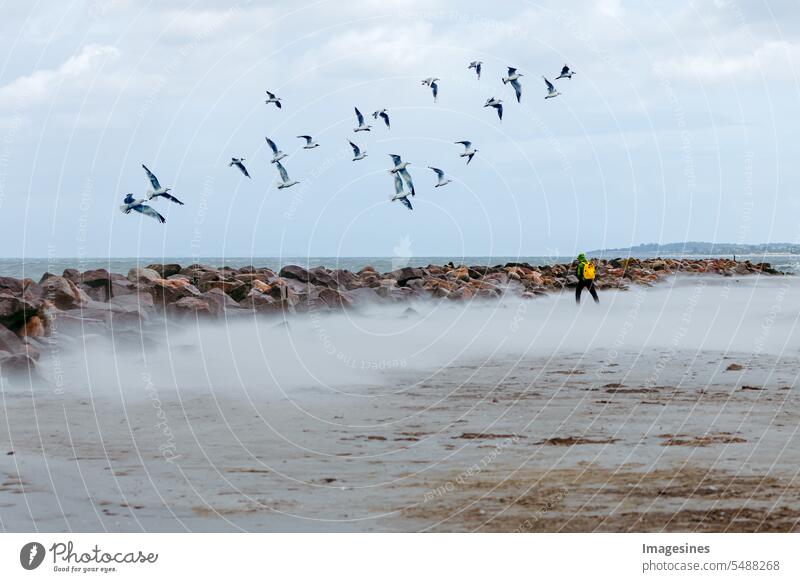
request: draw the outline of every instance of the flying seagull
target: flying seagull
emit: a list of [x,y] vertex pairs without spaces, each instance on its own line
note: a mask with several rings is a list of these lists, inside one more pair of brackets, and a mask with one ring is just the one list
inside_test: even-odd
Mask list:
[[246,159],[242,158],[237,158],[233,157],[235,158],[231,158],[231,162],[229,163],[229,167],[236,166],[246,177],[251,178],[247,170],[242,162]]
[[571,79],[574,74],[576,74],[575,72],[570,70],[569,66],[565,64],[562,68],[560,75],[555,79],[558,80],[564,78]]
[[467,165],[470,163],[473,157],[477,152],[478,150],[472,148],[472,142],[464,140],[465,141],[460,141],[454,143],[459,144],[464,145],[465,151],[459,155],[461,157],[467,157]]
[[153,188],[153,190],[147,192],[148,200],[158,197],[162,197],[180,205],[185,204],[168,193],[172,188],[165,188],[161,186],[156,176],[142,163],[142,166],[148,177]]
[[299,138],[306,140],[306,145],[303,146],[303,149],[311,149],[315,148],[319,146],[319,144],[313,141],[312,137],[308,135],[300,135],[296,137]]
[[362,151],[358,146],[351,141],[348,141],[352,148],[354,156],[353,161],[363,160],[367,155],[366,151]]
[[278,187],[280,189],[288,188],[299,183],[299,181],[294,181],[290,179],[286,170],[282,164],[279,161],[275,163],[278,169],[282,182]]
[[468,69],[475,69],[475,71],[477,75],[477,79],[480,80],[482,65],[482,61],[473,61],[469,64]]
[[392,202],[398,200],[410,210],[413,210],[412,204],[408,198],[408,193],[403,191],[403,183],[399,175],[395,172],[394,177],[395,195],[391,199]]
[[555,88],[555,87],[547,78],[543,77],[548,89],[548,93],[545,97],[545,99],[553,98],[558,96],[561,94]]
[[521,102],[521,98],[522,92],[520,83],[519,78],[524,74],[517,73],[517,69],[512,67],[508,67],[508,76],[502,78],[503,84],[511,83],[511,84],[515,91],[518,103]]
[[355,111],[358,123],[358,127],[354,129],[354,132],[365,131],[370,131],[371,126],[365,123],[363,115],[356,106]]
[[496,109],[499,118],[502,122],[503,110],[502,100],[492,97],[486,101],[484,107],[492,107]]
[[271,163],[275,163],[288,156],[286,154],[279,150],[275,142],[266,136],[266,141],[273,152],[273,156],[271,162]]
[[409,190],[412,196],[415,196],[415,190],[411,176],[407,169],[409,162],[404,162],[401,160],[401,156],[394,154],[389,154],[393,161],[395,167],[388,171],[395,175],[399,174],[402,178]]
[[439,187],[444,186],[452,182],[450,179],[445,177],[445,173],[443,170],[433,167],[428,167],[436,173],[438,180],[437,184],[433,187]]
[[379,110],[372,113],[373,118],[376,119],[379,117],[381,117],[385,123],[387,128],[390,129],[390,122],[388,112],[385,108],[380,110]]
[[431,87],[432,93],[434,98],[434,102],[436,102],[438,97],[438,86],[437,81],[441,80],[438,78],[429,77],[430,78],[423,79],[421,83],[423,85],[427,85]]
[[269,91],[266,91],[268,98],[265,102],[267,104],[274,103],[279,109],[282,107],[281,102],[281,98],[278,97],[273,93]]
[[120,206],[121,211],[126,214],[130,214],[131,211],[139,212],[144,215],[149,216],[155,219],[160,223],[165,223],[166,221],[164,217],[153,208],[145,203],[146,199],[135,200],[132,193],[128,193],[124,199],[124,204]]

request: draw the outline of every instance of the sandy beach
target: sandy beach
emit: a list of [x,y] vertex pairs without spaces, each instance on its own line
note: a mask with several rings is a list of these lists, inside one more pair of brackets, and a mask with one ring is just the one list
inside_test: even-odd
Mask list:
[[527,300],[472,301],[465,304],[425,301],[333,313],[296,315],[284,321],[260,318],[213,321],[158,322],[106,336],[90,331],[42,356],[37,379],[3,378],[0,423],[0,529],[6,531],[795,531],[800,530],[800,447],[797,379],[800,368],[797,326],[800,308],[793,277],[679,275],[654,287],[602,292],[600,306],[585,302],[578,310],[569,291]]

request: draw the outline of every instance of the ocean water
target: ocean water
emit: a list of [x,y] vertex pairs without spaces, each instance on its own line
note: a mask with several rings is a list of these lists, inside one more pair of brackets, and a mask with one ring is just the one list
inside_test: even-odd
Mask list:
[[[237,268],[247,266],[266,267],[277,271],[284,265],[294,264],[309,267],[324,266],[328,268],[357,271],[368,265],[380,272],[386,272],[407,266],[420,267],[432,264],[440,265],[451,261],[456,264],[475,265],[499,265],[511,262],[525,262],[535,265],[572,262],[573,256],[474,256],[452,257],[431,256],[409,257],[322,257],[288,256],[284,257],[172,257],[54,258],[0,258],[0,276],[20,278],[27,277],[38,281],[45,272],[60,274],[67,268],[74,268],[82,271],[91,269],[104,268],[112,272],[125,274],[133,267],[142,267],[156,263],[175,263],[185,266],[196,263],[217,267],[226,266]],[[737,259],[771,263],[775,269],[794,274],[800,272],[800,255],[737,255]],[[661,257],[715,258],[720,255],[672,255],[662,254]],[[636,255],[641,258],[652,258],[656,256],[645,254]]]

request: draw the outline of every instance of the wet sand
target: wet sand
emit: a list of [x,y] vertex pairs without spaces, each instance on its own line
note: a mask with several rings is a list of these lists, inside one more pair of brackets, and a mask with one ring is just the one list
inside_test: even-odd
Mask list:
[[[623,317],[653,292],[604,294],[604,304],[618,302],[602,332],[587,333],[586,345],[561,345],[556,337],[548,349],[471,352],[434,366],[435,360],[355,376],[360,382],[302,386],[283,391],[256,391],[240,385],[137,378],[134,387],[99,382],[53,389],[53,384],[3,380],[0,422],[0,530],[11,531],[794,531],[800,530],[800,404],[796,387],[800,364],[795,331],[796,301],[780,294],[786,283],[742,283],[750,311],[726,322],[705,312],[716,304],[725,317],[726,288],[708,287],[693,305],[691,291],[672,297],[676,312],[659,314],[664,337],[652,339],[652,321],[639,316],[628,326]],[[552,312],[572,306],[567,295],[543,304]],[[760,331],[770,319],[779,296],[780,314],[759,344]],[[292,323],[278,331],[289,341],[303,329]],[[583,329],[581,317],[572,315],[571,334]],[[688,305],[694,319],[680,336]],[[545,333],[557,324],[543,323]]]

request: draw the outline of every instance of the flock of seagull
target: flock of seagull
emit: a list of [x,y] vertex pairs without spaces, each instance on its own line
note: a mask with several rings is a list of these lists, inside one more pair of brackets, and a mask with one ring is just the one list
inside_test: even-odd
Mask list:
[[[144,198],[137,199],[130,193],[125,196],[121,210],[126,214],[137,212],[153,218],[163,224],[167,220],[147,202],[161,198],[183,206],[182,202],[169,193],[171,188],[162,187],[158,179],[143,163],[142,165],[152,186],[152,190],[147,190]],[[399,154],[388,154],[394,165],[388,171],[393,177],[395,192],[390,201],[399,201],[410,210],[414,210],[408,196],[415,196],[416,192],[411,175],[408,170],[409,162],[404,162]],[[266,141],[273,154],[271,161],[277,168],[281,181],[277,189],[289,188],[301,182],[290,178],[286,169],[280,161],[289,156],[280,150],[276,143],[267,136]],[[517,102],[521,102],[522,94],[521,74],[516,67],[507,67],[507,76],[501,77],[503,84],[510,84],[514,90]],[[460,157],[465,158],[467,166],[478,151],[469,140],[453,142],[464,147]],[[360,110],[356,106],[355,111],[357,126],[353,129],[354,133],[370,132],[372,128],[366,121]],[[430,88],[435,103],[438,98],[440,78],[429,77],[422,80],[421,84]],[[493,107],[501,122],[503,117],[503,100],[493,97],[487,99],[483,107]],[[434,187],[442,187],[452,182],[440,168],[428,166],[437,176],[437,182]],[[244,164],[245,159],[232,157],[228,167],[236,167],[246,178],[252,178]],[[373,120],[381,119],[388,130],[392,128],[387,108],[381,109],[372,113]],[[367,151],[349,139],[348,141],[353,151],[353,162],[363,160],[367,155]],[[550,99],[561,95],[552,82],[543,76],[547,91],[544,99]],[[306,141],[302,148],[309,150],[321,146],[309,135],[300,135],[296,137]],[[265,103],[275,105],[278,109],[282,108],[282,99],[270,91],[266,91],[267,98]],[[570,79],[575,73],[568,65],[564,65],[555,80]],[[468,70],[474,70],[480,81],[484,62],[477,60],[469,63]]]

